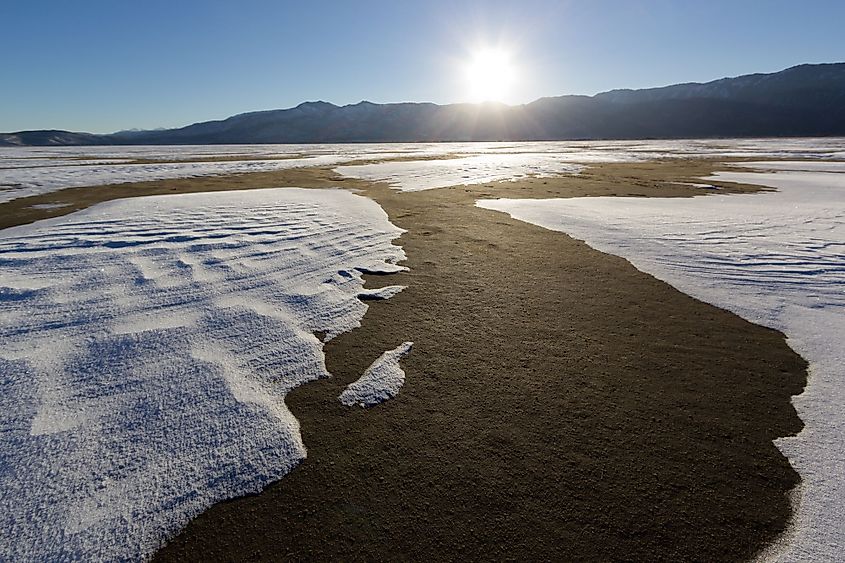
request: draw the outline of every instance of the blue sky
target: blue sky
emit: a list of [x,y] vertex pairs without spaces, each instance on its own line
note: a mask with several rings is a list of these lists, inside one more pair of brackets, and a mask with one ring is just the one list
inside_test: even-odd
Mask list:
[[0,0],[0,29],[3,39],[0,60],[0,131],[47,128],[105,132],[129,128],[173,127],[248,111],[296,106],[300,101],[321,99],[341,105],[367,99],[375,102],[426,101],[448,103],[468,100],[467,88],[460,68],[476,49],[484,45],[505,46],[520,76],[505,101],[522,104],[543,96],[593,93],[619,87],[636,88],[778,70],[803,62],[845,62],[845,1],[612,0],[489,2],[456,0],[311,2],[147,0],[143,2]]

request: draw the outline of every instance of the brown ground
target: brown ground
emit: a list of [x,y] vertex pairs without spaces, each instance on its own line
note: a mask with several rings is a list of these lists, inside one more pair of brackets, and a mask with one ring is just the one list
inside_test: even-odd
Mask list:
[[[368,281],[370,285],[401,283],[409,288],[389,301],[372,304],[361,327],[326,345],[327,366],[335,377],[295,389],[286,401],[300,423],[309,457],[297,469],[261,494],[219,504],[199,517],[157,555],[158,560],[460,560],[471,559],[705,561],[747,559],[782,532],[791,513],[787,495],[799,478],[771,441],[802,428],[789,400],[806,383],[805,362],[786,346],[782,335],[690,298],[617,258],[594,251],[579,241],[473,206],[478,196],[561,197],[576,195],[689,195],[695,188],[661,184],[707,173],[715,164],[704,161],[601,165],[582,176],[406,193],[353,181],[340,182],[327,170],[258,174],[236,178],[161,182],[42,196],[44,203],[62,197],[86,205],[105,195],[251,187],[347,185],[362,188],[385,208],[393,222],[409,231],[398,241],[407,253],[410,272]],[[398,397],[371,409],[345,408],[335,399],[383,351],[414,340],[414,351],[402,362],[408,378]]]

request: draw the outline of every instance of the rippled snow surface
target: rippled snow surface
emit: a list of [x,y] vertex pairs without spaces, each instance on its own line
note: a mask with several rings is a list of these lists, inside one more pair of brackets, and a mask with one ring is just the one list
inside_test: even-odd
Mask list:
[[214,502],[256,491],[287,473],[305,454],[297,423],[282,401],[287,391],[305,382],[327,376],[319,333],[329,338],[357,326],[367,307],[358,297],[363,285],[360,271],[394,273],[405,254],[390,242],[401,234],[375,202],[345,191],[282,189],[136,198],[103,204],[62,218],[0,231],[0,538],[0,560],[118,560],[144,557]]
[[749,320],[785,332],[791,346],[810,362],[810,378],[805,392],[793,399],[805,427],[799,436],[781,439],[776,442],[803,479],[793,536],[786,538],[775,557],[785,561],[837,561],[845,551],[845,350],[845,169],[844,163],[760,162],[751,165],[766,172],[721,172],[704,180],[752,183],[778,188],[777,192],[750,195],[712,196],[689,199],[623,198],[584,198],[541,200],[494,200],[478,202],[481,207],[503,211],[518,219],[572,235],[599,250],[627,258],[640,270],[648,272],[697,298],[732,311]]

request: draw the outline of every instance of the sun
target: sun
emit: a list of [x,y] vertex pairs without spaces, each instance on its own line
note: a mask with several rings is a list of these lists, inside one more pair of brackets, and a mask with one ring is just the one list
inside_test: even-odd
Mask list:
[[484,48],[474,52],[465,67],[465,78],[467,82],[469,99],[473,102],[484,102],[488,101],[503,102],[509,95],[515,81],[515,71],[510,53],[500,48]]

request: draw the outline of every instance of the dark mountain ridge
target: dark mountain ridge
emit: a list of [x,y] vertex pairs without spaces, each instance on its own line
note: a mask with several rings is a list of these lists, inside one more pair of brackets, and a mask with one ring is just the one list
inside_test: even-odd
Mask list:
[[495,103],[438,105],[431,103],[401,103],[379,104],[364,101],[342,107],[323,101],[303,103],[293,108],[250,112],[215,121],[197,123],[180,128],[149,131],[127,131],[104,135],[51,130],[0,134],[0,146],[298,143],[484,141],[603,139],[816,136],[845,135],[845,63],[799,65],[771,74],[754,74],[702,83],[691,83],[636,90],[614,90],[591,96],[565,96],[542,98],[525,105],[511,106]]

